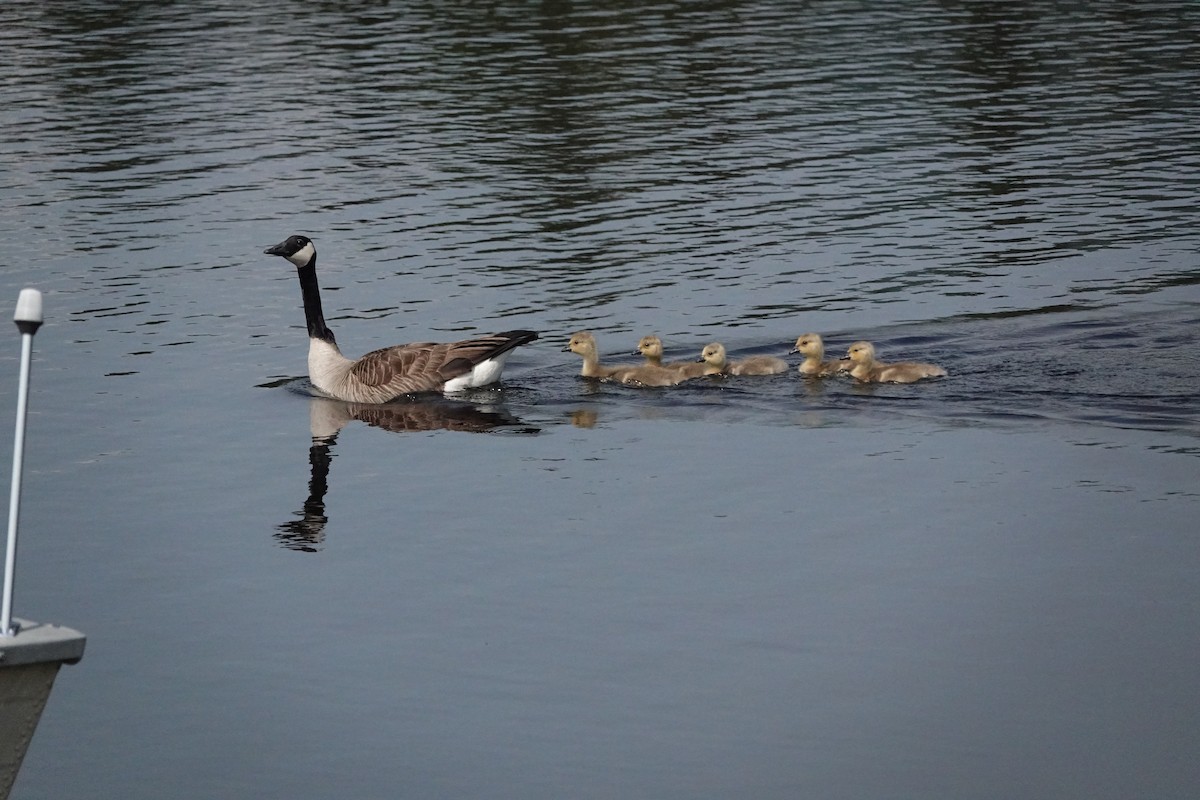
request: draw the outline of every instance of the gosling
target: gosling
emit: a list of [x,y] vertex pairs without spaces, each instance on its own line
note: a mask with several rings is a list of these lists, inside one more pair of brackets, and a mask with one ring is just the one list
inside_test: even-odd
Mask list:
[[[705,375],[705,365],[695,362],[673,362],[663,363],[663,343],[658,335],[649,335],[641,338],[638,344],[637,353],[645,357],[645,366],[668,370],[679,375],[681,381]],[[656,385],[669,385],[667,384],[652,384]],[[647,373],[653,376],[655,373]]]
[[677,384],[686,378],[666,368],[631,364],[607,366],[600,364],[595,336],[585,330],[572,335],[564,351],[574,352],[583,358],[583,364],[580,374],[584,377],[615,381],[631,385],[652,386],[668,386]]
[[866,341],[859,341],[852,344],[848,351],[849,359],[853,365],[850,374],[861,382],[881,382],[910,383],[926,378],[942,377],[947,375],[946,370],[939,366],[930,364],[913,362],[900,362],[888,364],[877,361],[873,344]]
[[663,366],[662,362],[663,354],[663,344],[660,338],[656,335],[648,335],[640,338],[635,355],[641,355],[645,357],[646,364],[650,366]]
[[600,364],[595,336],[590,331],[582,331],[572,334],[563,352],[573,352],[582,357],[583,363],[580,375],[584,377],[603,379],[610,379],[617,373],[630,369],[634,365],[604,366]]
[[806,333],[799,337],[791,353],[799,353],[805,357],[798,369],[799,373],[806,376],[825,377],[844,372],[849,372],[853,366],[852,362],[848,359],[823,360],[825,355],[823,338],[818,334],[814,333]]
[[698,375],[687,375],[682,371],[663,366],[645,365],[641,365],[617,371],[610,379],[629,385],[652,387],[674,386]]
[[738,361],[728,362],[725,348],[722,344],[714,342],[704,348],[699,360],[706,364],[705,374],[756,375],[773,375],[785,372],[789,369],[788,363],[783,359],[771,356],[752,356]]

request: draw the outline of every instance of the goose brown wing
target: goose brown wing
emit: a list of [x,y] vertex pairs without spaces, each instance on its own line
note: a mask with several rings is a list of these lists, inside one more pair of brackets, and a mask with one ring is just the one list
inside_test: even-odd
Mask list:
[[439,390],[445,382],[468,372],[477,364],[537,338],[537,334],[529,331],[512,331],[451,343],[421,342],[394,346],[370,352],[359,359],[350,371],[355,380],[365,386],[376,387],[392,392],[392,396],[403,394]]
[[537,338],[537,334],[530,331],[510,331],[457,342],[447,345],[448,349],[442,366],[442,370],[451,370],[452,374],[447,375],[447,380],[468,371],[481,362],[500,355]]
[[365,354],[352,366],[351,375],[360,385],[387,390],[390,396],[436,390],[447,380],[466,371],[471,366],[444,374],[447,353],[453,345],[428,342],[420,342],[384,348]]

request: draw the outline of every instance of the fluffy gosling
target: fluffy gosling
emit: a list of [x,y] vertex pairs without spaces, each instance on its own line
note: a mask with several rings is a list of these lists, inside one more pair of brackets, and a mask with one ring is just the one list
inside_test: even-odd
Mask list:
[[647,367],[651,366],[668,370],[678,374],[683,380],[699,377],[705,374],[705,365],[695,362],[673,362],[663,363],[663,343],[658,335],[649,335],[641,338],[638,344],[637,353],[645,357]]
[[823,360],[825,352],[823,339],[818,333],[806,333],[799,337],[791,353],[799,353],[805,357],[798,369],[800,374],[809,376],[824,377],[850,371],[853,365],[849,359],[843,359]]
[[946,370],[939,366],[930,364],[913,362],[899,362],[888,364],[877,361],[873,344],[866,341],[859,341],[852,344],[848,351],[848,356],[853,365],[850,374],[857,379],[864,382],[880,382],[911,383],[925,378],[942,377],[947,375]]
[[663,367],[630,364],[606,366],[600,364],[597,344],[594,335],[585,330],[572,335],[564,351],[574,352],[584,358],[580,374],[585,377],[616,381],[630,385],[651,386],[667,386],[674,385],[686,379],[684,375]]
[[563,352],[573,352],[582,357],[583,363],[580,375],[584,377],[604,379],[612,378],[614,374],[631,368],[634,365],[604,366],[600,365],[596,339],[590,331],[582,331],[572,334]]
[[656,335],[648,335],[642,337],[639,341],[635,355],[643,355],[647,365],[662,367],[663,345],[661,339]]
[[756,375],[770,375],[779,374],[788,370],[789,366],[785,360],[771,356],[752,356],[738,361],[728,362],[725,347],[720,343],[713,342],[703,349],[700,360],[706,364],[705,374]]

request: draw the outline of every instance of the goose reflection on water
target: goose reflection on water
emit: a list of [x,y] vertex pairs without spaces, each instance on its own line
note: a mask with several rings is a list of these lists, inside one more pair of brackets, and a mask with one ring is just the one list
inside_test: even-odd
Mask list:
[[424,432],[442,430],[475,433],[503,430],[515,433],[539,433],[539,428],[526,425],[505,409],[440,398],[411,399],[381,405],[353,403],[313,396],[310,400],[310,422],[311,444],[309,450],[310,477],[307,497],[293,519],[276,526],[275,538],[284,548],[305,552],[318,552],[323,546],[327,521],[324,499],[328,489],[328,476],[337,436],[346,424],[354,420],[394,433]]

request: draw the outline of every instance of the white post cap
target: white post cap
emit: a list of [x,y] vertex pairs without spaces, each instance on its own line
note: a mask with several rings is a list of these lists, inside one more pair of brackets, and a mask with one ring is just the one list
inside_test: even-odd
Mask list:
[[14,315],[14,321],[18,323],[31,323],[40,324],[43,320],[43,312],[42,295],[40,291],[34,288],[25,288],[20,293]]

